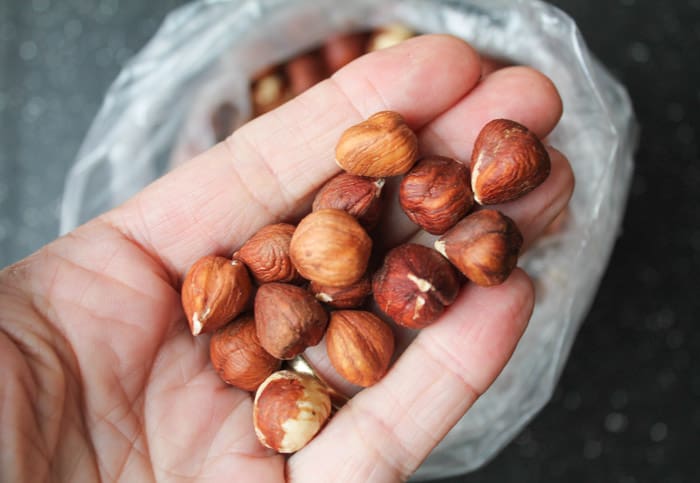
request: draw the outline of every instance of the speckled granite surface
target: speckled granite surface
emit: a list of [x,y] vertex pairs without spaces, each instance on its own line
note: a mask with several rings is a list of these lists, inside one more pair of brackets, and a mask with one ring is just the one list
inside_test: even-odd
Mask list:
[[[552,401],[517,439],[486,467],[470,475],[441,480],[445,482],[560,482],[675,483],[700,481],[700,315],[700,285],[696,274],[700,272],[700,165],[698,150],[700,122],[700,65],[696,57],[700,40],[700,0],[655,1],[651,0],[553,0],[576,19],[593,52],[627,85],[641,123],[642,134],[633,187],[623,232],[590,315],[583,326]],[[0,265],[4,266],[28,254],[56,235],[62,180],[108,86],[123,64],[154,32],[166,12],[185,1],[86,0],[0,0]]]

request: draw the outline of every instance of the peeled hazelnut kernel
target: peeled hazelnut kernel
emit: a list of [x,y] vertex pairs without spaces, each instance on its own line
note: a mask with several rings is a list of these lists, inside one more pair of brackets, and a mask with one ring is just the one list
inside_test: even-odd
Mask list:
[[339,166],[347,172],[355,175],[379,178],[398,175],[406,173],[415,163],[418,152],[418,143],[416,135],[408,126],[400,114],[392,111],[382,111],[373,115],[366,120],[347,129],[342,135],[336,147],[336,160]]
[[404,25],[396,23],[387,25],[375,31],[371,36],[368,42],[367,51],[370,52],[375,51],[394,46],[411,37],[415,36],[415,33]]
[[473,207],[473,196],[470,186],[468,169],[461,163],[451,158],[439,156],[428,156],[419,161],[403,178],[399,190],[399,201],[404,211],[411,220],[429,233],[438,235],[444,233],[467,214]]
[[360,307],[371,292],[371,282],[369,276],[365,275],[358,281],[346,287],[336,287],[326,286],[312,281],[309,286],[310,290],[318,300],[335,309],[348,309]]
[[281,361],[271,355],[261,346],[256,334],[256,325],[253,316],[248,314],[239,317],[214,333],[210,341],[210,358],[212,365],[223,381],[238,388],[248,391],[255,391],[260,384],[270,375],[280,367]]
[[327,389],[322,383],[312,376],[285,370],[272,373],[259,387],[254,398],[253,421],[256,434],[259,440],[263,445],[280,453],[292,453],[301,449],[312,440],[328,420],[331,410],[331,400]]
[[291,93],[287,81],[278,69],[274,68],[265,71],[257,76],[251,84],[251,95],[253,106],[253,115],[256,116],[263,114],[276,108],[291,98]]
[[279,359],[291,359],[302,352],[308,347],[318,344],[321,340],[326,330],[328,319],[328,314],[310,292],[300,287],[288,284],[276,283],[268,283],[259,287],[255,297],[254,310],[256,325],[256,332],[260,343],[268,353]]
[[327,38],[323,47],[322,52],[324,59],[329,71],[332,73],[338,70],[365,53],[365,45],[367,41],[367,35],[364,33],[350,33],[335,35]]
[[329,208],[339,209],[347,212],[358,220],[363,227],[370,229],[374,227],[378,221],[381,213],[381,195],[385,180],[353,175],[346,173],[341,173],[330,180],[319,190],[312,205],[312,211]]
[[399,325],[413,329],[425,327],[435,321],[444,311],[445,307],[451,305],[456,299],[459,289],[459,280],[456,272],[449,262],[437,252],[425,246],[410,243],[396,247],[388,252],[380,269],[375,273],[372,285],[374,298],[379,308]]
[[526,194],[544,182],[550,171],[550,160],[548,152],[536,135],[517,122],[505,119],[496,119],[486,124],[477,137],[472,154],[471,163],[471,183],[475,201],[481,205],[496,204],[514,200]]
[[519,253],[523,242],[523,238],[515,223],[509,218],[496,210],[484,209],[467,216],[435,242],[435,248],[447,258],[471,281],[482,286],[490,286],[499,284],[505,281],[516,266]]
[[335,209],[323,209],[311,213],[301,220],[294,233],[290,245],[290,256],[297,270],[304,278],[325,285],[337,287],[351,285],[360,279],[366,270],[371,252],[372,240],[354,217],[344,211]]
[[337,372],[350,383],[364,387],[368,387],[379,381],[388,370],[394,350],[394,335],[388,324],[370,312],[357,310],[340,310],[332,313],[326,335],[326,343],[329,360]]
[[241,260],[248,268],[256,281],[260,284],[272,282],[292,282],[298,280],[300,277],[289,256],[289,247],[295,228],[292,224],[279,223],[266,226],[261,229],[255,234],[233,255],[234,259]]
[[245,266],[239,261],[217,256],[206,256],[195,262],[186,275],[182,285],[181,296],[183,308],[189,322],[191,333],[196,336],[202,333],[212,332],[235,318],[248,306],[252,293],[252,285]]

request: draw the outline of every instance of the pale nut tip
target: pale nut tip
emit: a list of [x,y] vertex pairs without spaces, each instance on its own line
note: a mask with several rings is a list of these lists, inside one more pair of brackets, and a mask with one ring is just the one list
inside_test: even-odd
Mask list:
[[436,251],[442,255],[443,257],[447,258],[446,251],[446,245],[445,241],[441,240],[436,240],[434,243],[434,247]]

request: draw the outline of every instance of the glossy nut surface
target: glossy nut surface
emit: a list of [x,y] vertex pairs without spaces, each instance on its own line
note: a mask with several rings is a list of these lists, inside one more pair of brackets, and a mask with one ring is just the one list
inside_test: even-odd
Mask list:
[[468,278],[473,282],[482,286],[490,286],[499,284],[505,281],[516,266],[523,239],[522,235],[513,220],[496,210],[484,209],[469,215],[435,242],[435,249],[441,253]]
[[193,335],[211,332],[231,321],[247,307],[252,295],[252,285],[246,267],[239,261],[217,256],[205,256],[194,263],[185,276],[181,290],[181,301]]
[[551,165],[548,152],[536,135],[517,122],[505,119],[496,119],[486,124],[477,137],[472,154],[471,165],[471,184],[476,202],[483,205],[496,204],[515,200],[528,193],[544,182],[550,173]]
[[370,229],[375,226],[381,213],[381,195],[385,180],[353,175],[346,173],[340,173],[325,184],[317,194],[312,205],[312,211],[331,208],[345,211],[357,219],[363,227]]
[[451,158],[439,156],[429,156],[420,160],[402,179],[399,191],[399,199],[402,209],[412,221],[431,234],[442,234],[454,225],[470,211],[474,203],[469,178],[469,171],[463,164]]
[[356,219],[344,211],[335,209],[324,209],[310,213],[299,223],[290,243],[290,254],[295,267],[304,278],[325,285],[337,287],[351,285],[360,279],[365,273],[371,252],[372,240]]
[[416,135],[408,126],[400,114],[392,111],[382,111],[373,115],[366,120],[347,129],[342,135],[336,147],[336,160],[339,166],[347,172],[355,175],[379,178],[403,174],[409,170],[415,162],[418,152],[418,144]]
[[259,387],[254,398],[253,413],[254,429],[259,440],[263,445],[280,453],[293,453],[303,448],[321,429],[329,418],[331,410],[331,399],[325,386],[312,376],[285,370],[272,373]]
[[269,283],[260,286],[255,296],[254,311],[258,339],[267,352],[279,359],[291,359],[302,352],[308,347],[318,344],[321,340],[326,329],[329,315],[311,293],[296,285],[277,283]]
[[348,309],[360,307],[371,293],[371,281],[369,276],[365,275],[356,282],[346,287],[333,287],[311,282],[309,288],[316,298],[316,299],[332,308],[339,309]]
[[289,246],[295,229],[294,225],[282,223],[265,226],[256,233],[233,255],[234,259],[241,260],[248,268],[258,284],[273,282],[291,282],[301,279],[289,256]]
[[350,383],[364,387],[371,386],[380,380],[388,370],[394,350],[394,337],[391,328],[382,320],[370,312],[358,310],[339,310],[332,312],[326,336],[326,343],[328,356],[332,365],[339,374]]
[[255,391],[260,384],[270,375],[280,367],[281,361],[268,353],[261,345],[257,337],[255,322],[252,315],[248,314],[239,317],[232,322],[214,332],[210,341],[210,358],[212,365],[223,381],[238,388],[248,391]]
[[442,256],[433,249],[420,245],[408,243],[394,248],[387,253],[383,264],[373,277],[373,295],[378,307],[398,324],[413,329],[422,328],[434,322],[457,297],[460,286],[458,276],[451,264]]

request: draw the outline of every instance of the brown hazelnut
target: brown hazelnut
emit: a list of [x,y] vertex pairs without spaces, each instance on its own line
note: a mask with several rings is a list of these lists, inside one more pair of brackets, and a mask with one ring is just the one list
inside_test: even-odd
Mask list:
[[311,213],[301,220],[294,233],[290,245],[290,256],[296,268],[303,277],[324,285],[335,286],[348,286],[359,280],[366,271],[372,247],[372,240],[359,223],[345,211],[334,209],[323,209]]
[[291,359],[302,352],[308,347],[318,344],[321,340],[327,327],[328,314],[311,293],[304,289],[294,285],[278,283],[270,283],[260,286],[255,297],[254,308],[257,335],[260,342],[267,352],[279,359]]
[[434,322],[444,311],[445,307],[451,305],[457,297],[460,285],[457,273],[447,260],[438,253],[430,248],[420,245],[408,243],[397,247],[388,252],[380,269],[374,274],[372,287],[375,301],[380,309],[400,325],[410,328],[422,328]]
[[514,121],[505,119],[496,119],[486,124],[477,136],[471,158],[471,183],[475,201],[481,205],[496,204],[511,201],[524,195],[543,183],[550,173],[550,157],[542,142],[524,126]]
[[365,53],[365,45],[367,41],[367,35],[364,33],[351,33],[347,34],[341,34],[329,37],[326,41],[322,50],[324,58],[330,72],[332,73],[338,70]]
[[356,282],[346,287],[335,287],[323,285],[312,281],[309,286],[309,288],[316,298],[318,300],[335,309],[348,309],[360,307],[371,292],[371,283],[369,275],[365,275]]
[[253,415],[254,429],[259,440],[263,445],[280,453],[292,453],[301,449],[312,440],[328,420],[331,410],[331,400],[327,389],[322,383],[312,376],[285,370],[272,373],[259,387],[254,398]]
[[292,97],[288,82],[280,69],[275,67],[267,69],[256,76],[251,85],[251,96],[253,111],[253,116],[257,116],[272,110],[281,105]]
[[468,169],[461,163],[451,158],[439,156],[429,156],[419,161],[402,179],[399,191],[399,201],[404,211],[411,220],[429,233],[438,235],[444,233],[467,214],[473,206],[473,197],[470,186]]
[[339,209],[347,212],[358,220],[363,227],[370,229],[375,226],[381,213],[381,195],[385,180],[353,175],[348,173],[341,173],[330,180],[319,190],[312,205],[312,211],[329,208]]
[[342,135],[336,147],[336,160],[339,166],[350,174],[379,178],[398,175],[406,173],[415,163],[418,152],[418,143],[416,135],[408,126],[401,115],[392,111],[382,111],[373,115],[366,120],[347,129]]
[[298,95],[328,77],[328,74],[324,60],[317,49],[313,51],[303,53],[291,59],[285,64],[284,68],[289,84],[292,95]]
[[367,47],[367,51],[370,52],[388,48],[398,44],[411,37],[415,36],[415,32],[404,25],[397,23],[384,26],[374,31],[370,37]]
[[517,264],[518,255],[523,243],[523,238],[514,221],[496,210],[484,209],[471,214],[467,216],[435,242],[435,248],[446,257],[469,279],[480,286],[490,286],[499,284],[505,281]]
[[292,224],[279,223],[266,226],[261,229],[255,234],[233,255],[234,259],[241,260],[247,266],[254,278],[259,284],[273,282],[289,282],[298,281],[300,277],[289,256],[289,247],[295,228]]
[[226,324],[237,316],[248,306],[252,293],[252,283],[245,267],[241,262],[218,256],[205,256],[194,263],[187,273],[183,282],[181,293],[182,305],[193,335],[211,332]]
[[210,358],[212,365],[223,381],[238,388],[248,391],[255,391],[260,384],[270,375],[280,367],[281,361],[268,353],[261,345],[257,337],[255,320],[252,315],[247,314],[239,317],[232,322],[214,332],[210,341]]
[[394,337],[391,328],[382,320],[371,312],[356,310],[341,310],[332,312],[326,336],[326,343],[329,360],[337,372],[350,383],[365,387],[371,386],[380,380],[387,371],[394,351]]

